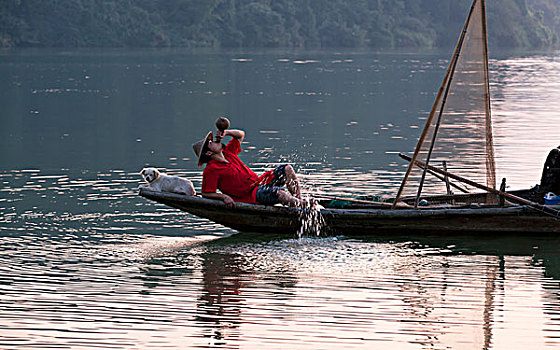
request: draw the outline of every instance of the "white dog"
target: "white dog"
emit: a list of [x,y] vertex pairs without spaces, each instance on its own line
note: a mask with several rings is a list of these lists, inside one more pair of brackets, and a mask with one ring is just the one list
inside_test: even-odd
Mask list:
[[155,168],[144,168],[140,173],[148,184],[140,185],[141,188],[162,192],[168,192],[182,194],[189,196],[194,196],[196,192],[191,181],[187,179],[176,176],[173,176],[161,173]]

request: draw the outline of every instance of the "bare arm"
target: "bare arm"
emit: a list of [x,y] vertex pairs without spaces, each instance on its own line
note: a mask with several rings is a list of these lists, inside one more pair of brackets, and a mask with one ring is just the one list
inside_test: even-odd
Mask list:
[[223,136],[231,136],[236,139],[241,143],[243,141],[245,134],[246,133],[242,130],[234,129],[228,129],[223,132]]
[[212,199],[221,200],[225,203],[226,207],[231,208],[235,206],[235,203],[231,197],[225,194],[214,192],[202,192],[201,195],[205,198]]

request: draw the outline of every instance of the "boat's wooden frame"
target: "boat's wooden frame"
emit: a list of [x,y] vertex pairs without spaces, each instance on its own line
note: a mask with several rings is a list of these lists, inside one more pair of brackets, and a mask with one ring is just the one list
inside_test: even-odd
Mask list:
[[[447,98],[453,74],[475,7],[481,10],[483,53],[485,61],[486,117],[486,148],[492,156],[491,162],[487,162],[487,169],[494,173],[493,149],[490,122],[490,112],[488,66],[488,56],[485,7],[485,0],[474,0],[453,56],[423,132],[414,153],[393,204],[388,208],[387,204],[353,200],[354,204],[340,209],[329,207],[326,202],[322,203],[326,209],[319,209],[324,224],[320,232],[332,234],[372,235],[389,232],[403,233],[407,232],[487,234],[517,233],[528,234],[560,234],[560,211],[528,200],[526,196],[519,196],[496,190],[495,185],[485,186],[430,166],[429,160],[445,102]],[[189,197],[176,194],[156,192],[141,188],[140,195],[147,198],[223,225],[238,231],[286,233],[296,233],[300,231],[307,209],[239,203],[233,208],[227,208],[222,201],[206,199],[197,196]],[[481,194],[471,193],[442,198],[443,202],[454,203],[453,207],[438,206],[426,207],[418,207],[423,181],[428,170],[450,177],[486,192]],[[411,171],[414,166],[422,166],[424,170],[417,195],[410,202],[400,196]],[[438,114],[438,122],[426,163],[417,161],[422,143],[427,134],[427,126]],[[495,205],[477,205],[476,196],[499,195],[502,203],[506,198],[522,205],[499,206]],[[438,202],[433,196],[428,202],[433,205]],[[435,110],[441,98],[442,103],[439,111]]]
[[[386,207],[379,207],[348,209],[337,209],[331,208],[319,209],[325,225],[319,230],[323,234],[374,235],[384,233],[404,233],[409,232],[439,234],[449,233],[462,234],[560,234],[560,220],[534,210],[526,206],[473,206],[460,208],[434,207],[403,209],[390,209]],[[267,206],[255,204],[237,203],[234,208],[226,208],[223,201],[207,199],[197,196],[188,197],[183,195],[140,189],[140,196],[212,221],[241,232],[297,234],[302,226],[301,218],[307,209],[278,206]]]

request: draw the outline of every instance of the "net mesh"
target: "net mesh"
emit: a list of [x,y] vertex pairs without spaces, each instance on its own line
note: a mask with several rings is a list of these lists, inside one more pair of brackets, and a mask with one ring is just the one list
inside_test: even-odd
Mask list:
[[[465,24],[442,85],[415,150],[416,160],[441,169],[445,167],[452,173],[492,188],[496,187],[495,167],[492,134],[489,95],[485,7],[484,0],[475,0]],[[416,197],[420,187],[422,197],[432,195],[444,195],[452,193],[477,192],[481,191],[452,180],[450,185],[446,183],[445,176],[440,175],[439,178],[417,166],[410,166],[399,191],[400,199]],[[497,200],[494,195],[484,195],[481,201],[485,203],[493,203]]]

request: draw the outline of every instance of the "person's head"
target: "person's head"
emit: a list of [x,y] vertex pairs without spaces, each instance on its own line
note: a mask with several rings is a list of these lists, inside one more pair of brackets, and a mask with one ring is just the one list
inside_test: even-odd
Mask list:
[[207,146],[206,154],[209,156],[214,155],[212,154],[217,154],[221,152],[223,148],[223,144],[220,142],[216,142],[212,140],[210,140]]
[[209,132],[204,139],[200,140],[192,145],[194,151],[198,158],[198,166],[201,167],[205,163],[212,159],[212,156],[221,152],[223,145],[220,143],[213,141],[213,133]]

